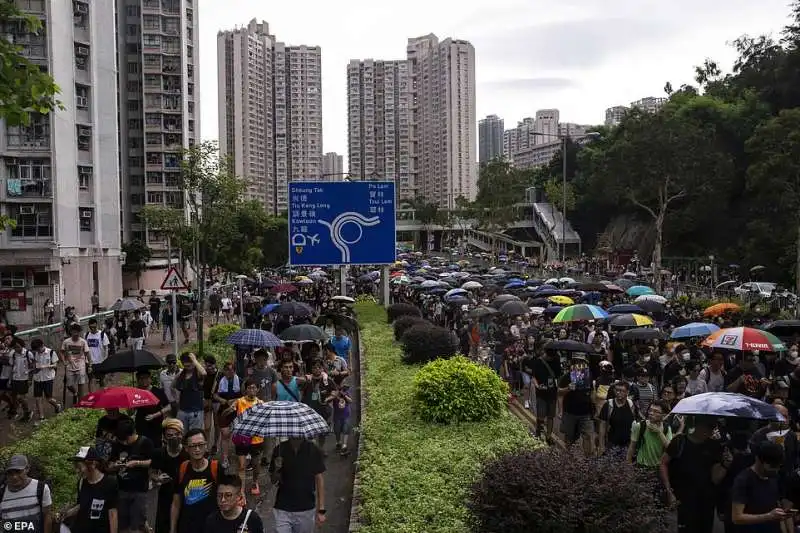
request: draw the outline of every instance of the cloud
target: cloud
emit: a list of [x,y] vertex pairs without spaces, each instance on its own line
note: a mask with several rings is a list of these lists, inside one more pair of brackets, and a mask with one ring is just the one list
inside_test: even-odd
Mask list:
[[517,78],[480,83],[481,87],[487,89],[495,91],[523,91],[546,90],[561,90],[573,88],[577,85],[575,81],[571,79],[559,77],[540,77],[536,78]]
[[615,18],[591,18],[580,20],[566,20],[521,28],[479,37],[474,44],[481,59],[495,65],[502,65],[533,70],[563,70],[595,68],[609,62],[616,55],[625,53],[633,48],[660,46],[680,36],[681,28],[679,21],[660,19],[641,20],[619,17]]

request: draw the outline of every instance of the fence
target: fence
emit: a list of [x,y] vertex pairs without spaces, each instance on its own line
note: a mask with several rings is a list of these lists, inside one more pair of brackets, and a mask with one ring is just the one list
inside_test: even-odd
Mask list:
[[[57,323],[17,332],[17,336],[29,344],[32,339],[36,338],[40,338],[44,341],[45,345],[56,350],[60,349],[62,342],[67,336],[63,323]],[[92,318],[96,318],[101,328],[105,320],[113,317],[114,311],[105,311],[103,312],[78,318],[77,322],[85,329]]]

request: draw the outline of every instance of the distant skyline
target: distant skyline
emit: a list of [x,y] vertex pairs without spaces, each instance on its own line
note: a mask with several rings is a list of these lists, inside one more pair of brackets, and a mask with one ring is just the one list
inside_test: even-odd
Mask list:
[[456,5],[442,0],[408,0],[401,4],[351,0],[347,2],[310,1],[303,5],[262,3],[254,0],[197,0],[200,19],[200,63],[201,135],[204,139],[218,139],[216,32],[247,24],[254,17],[269,23],[271,32],[289,45],[317,45],[322,47],[323,151],[347,155],[347,95],[346,68],[350,59],[405,59],[407,39],[434,32],[441,39],[448,37],[470,40],[476,51],[477,118],[494,113],[504,120],[506,128],[514,127],[518,121],[542,108],[559,108],[562,121],[601,125],[606,107],[624,105],[645,96],[664,96],[663,87],[668,80],[675,87],[693,82],[693,69],[707,58],[715,59],[727,72],[736,56],[729,43],[741,35],[777,34],[789,20],[790,11],[787,0],[712,0],[653,3],[636,0],[562,0],[556,5],[540,0],[495,0],[489,4],[476,0],[464,0]]

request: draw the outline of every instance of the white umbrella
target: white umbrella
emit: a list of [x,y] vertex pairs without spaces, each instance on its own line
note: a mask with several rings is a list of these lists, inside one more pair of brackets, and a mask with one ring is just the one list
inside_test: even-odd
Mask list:
[[550,285],[558,284],[559,283],[559,279],[557,278],[551,278],[547,280],[546,279],[545,284]]
[[637,276],[638,275],[634,273],[629,271],[627,272],[625,272],[622,276],[626,278],[636,278]]
[[544,307],[530,307],[530,311],[532,315],[542,315],[545,309]]
[[559,283],[566,284],[575,283],[575,280],[572,278],[568,277],[564,277],[560,279],[559,278]]
[[637,297],[634,301],[634,303],[645,301],[652,301],[663,305],[667,302],[666,298],[660,295],[654,294],[647,294]]
[[479,289],[483,287],[484,286],[480,283],[476,281],[469,281],[464,283],[461,287],[462,289],[469,290]]

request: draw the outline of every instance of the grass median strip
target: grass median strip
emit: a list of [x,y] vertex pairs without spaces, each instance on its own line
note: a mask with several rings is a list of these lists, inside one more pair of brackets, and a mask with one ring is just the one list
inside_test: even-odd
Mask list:
[[413,378],[420,367],[401,363],[401,349],[394,341],[392,328],[387,324],[385,311],[375,303],[358,303],[356,308],[361,329],[361,341],[365,347],[365,374],[362,378],[368,400],[362,418],[365,445],[360,457],[362,533],[455,533],[468,531],[468,512],[464,504],[468,487],[487,458],[534,444],[525,426],[509,412],[490,422],[439,425],[422,422],[412,413]]

